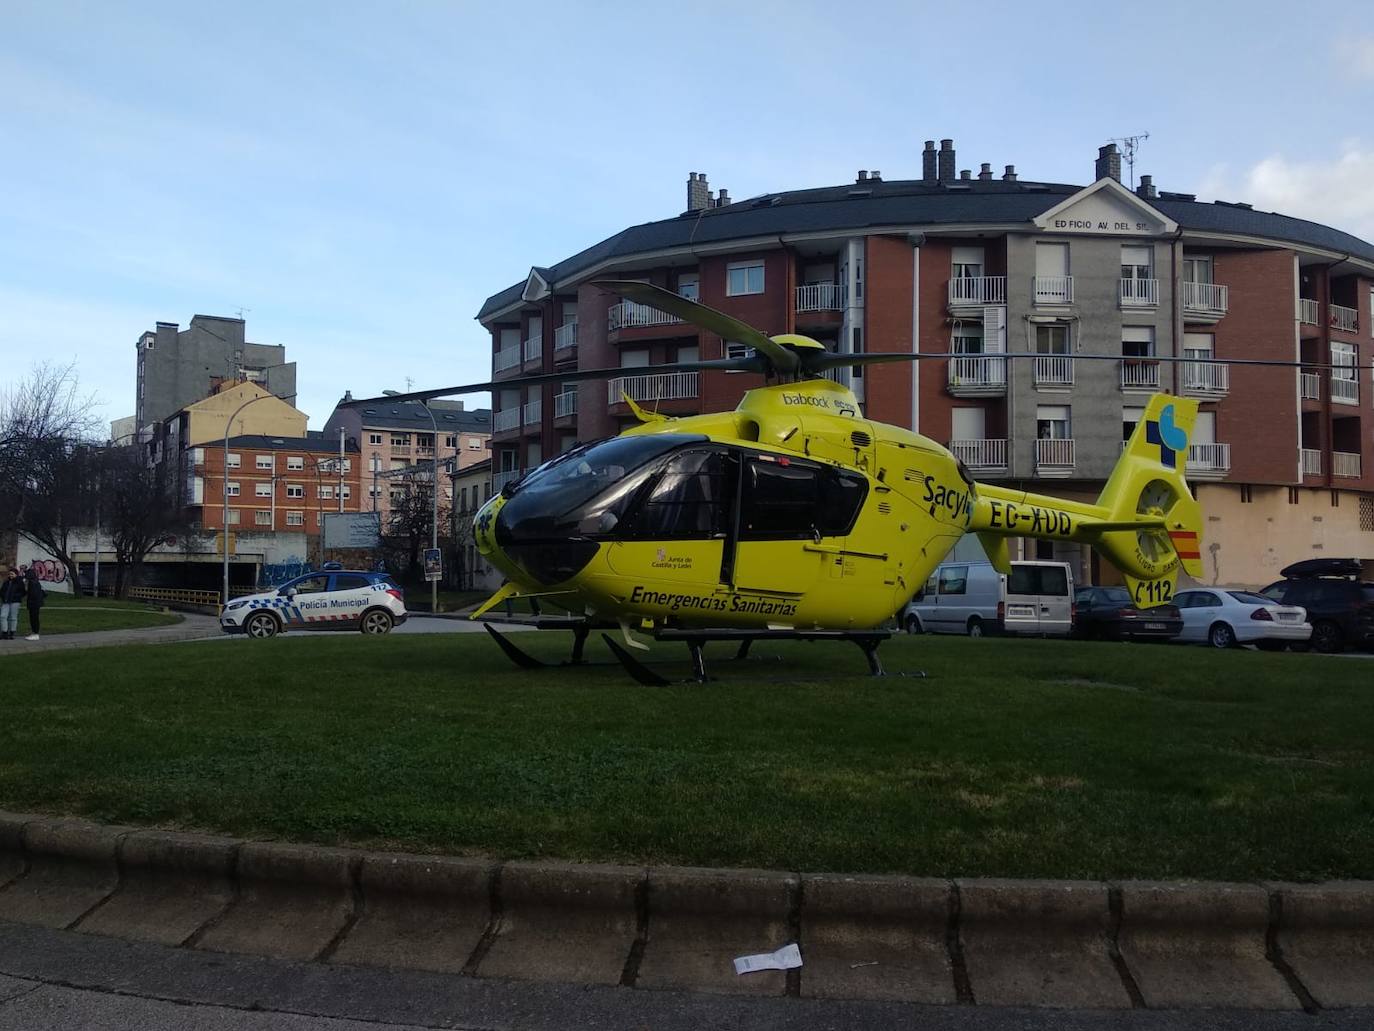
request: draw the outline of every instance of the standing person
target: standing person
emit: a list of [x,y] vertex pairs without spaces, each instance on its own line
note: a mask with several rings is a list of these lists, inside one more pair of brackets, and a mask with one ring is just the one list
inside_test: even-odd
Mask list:
[[24,639],[28,641],[38,641],[40,626],[40,609],[45,600],[45,592],[39,579],[35,568],[31,564],[26,572],[24,585],[25,589],[29,622],[31,633]]
[[25,582],[19,575],[17,569],[11,567],[7,572],[5,580],[0,583],[0,639],[13,640],[17,629],[19,611],[26,592]]

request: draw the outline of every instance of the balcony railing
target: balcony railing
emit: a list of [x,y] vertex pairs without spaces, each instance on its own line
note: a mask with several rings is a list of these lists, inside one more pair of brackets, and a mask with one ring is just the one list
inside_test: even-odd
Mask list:
[[[1182,363],[1182,387],[1185,394],[1224,395],[1229,391],[1229,366],[1218,362],[1189,360]],[[1185,356],[1192,359],[1194,352],[1186,351]],[[1204,351],[1200,354],[1211,355]]]
[[698,372],[680,372],[659,374],[617,377],[608,382],[608,403],[612,404],[622,401],[622,394],[637,402],[691,398],[698,395]]
[[541,419],[542,413],[542,401],[537,399],[526,403],[522,407],[522,421],[524,425],[538,425]]
[[608,311],[608,329],[612,331],[621,329],[682,323],[682,319],[662,312],[649,306],[628,301],[622,301],[612,306]]
[[1319,476],[1322,472],[1322,455],[1321,450],[1301,448],[1300,453],[1301,470],[1303,475],[1310,475]]
[[1358,478],[1361,474],[1361,456],[1358,452],[1354,453],[1338,451],[1332,451],[1332,468],[1333,476],[1340,477]]
[[1301,323],[1315,326],[1319,325],[1319,304],[1317,300],[1306,298],[1298,298],[1298,318]]
[[1321,377],[1319,373],[1301,372],[1300,377],[1300,396],[1304,399],[1321,400]]
[[1334,304],[1329,304],[1329,310],[1330,314],[1329,319],[1331,328],[1346,332],[1354,333],[1358,332],[1358,309]]
[[[1349,405],[1357,405],[1359,401],[1359,389],[1358,380],[1351,378],[1343,378],[1333,373],[1329,380],[1331,402]],[[1340,370],[1333,370],[1334,373]]]
[[517,343],[496,351],[494,359],[493,368],[495,372],[499,372],[514,368],[521,364],[521,346]]
[[536,360],[540,358],[542,350],[542,339],[538,336],[534,336],[525,340],[523,346],[523,360],[527,362]]
[[845,305],[845,289],[842,284],[828,283],[811,283],[796,287],[796,311],[800,313],[843,309]]
[[948,384],[952,390],[1004,390],[1006,385],[1006,362],[1003,357],[981,356],[964,356],[952,358],[949,363]]
[[492,429],[494,433],[512,430],[520,426],[521,407],[517,406],[511,408],[495,411],[492,416]]
[[983,276],[981,277],[967,277],[951,279],[948,285],[950,306],[969,305],[997,305],[1006,303],[1006,276]]
[[555,418],[560,418],[576,415],[578,391],[567,391],[559,393],[554,396],[554,412]]
[[1034,376],[1036,386],[1070,386],[1074,383],[1073,362],[1072,357],[1065,355],[1037,355],[1034,362]]
[[569,322],[555,328],[555,351],[566,350],[576,346],[578,338],[578,322]]
[[1071,470],[1074,465],[1074,439],[1036,439],[1036,468],[1038,472]]
[[1227,286],[1210,283],[1184,281],[1182,285],[1183,303],[1185,311],[1216,315],[1223,315],[1228,311],[1229,299],[1229,290]]
[[949,450],[971,470],[982,471],[1007,468],[1008,439],[957,439],[950,441]]
[[1158,305],[1158,291],[1159,279],[1124,278],[1120,280],[1119,294],[1120,306],[1125,307],[1152,307]]
[[1067,304],[1073,302],[1073,276],[1034,276],[1033,288],[1035,304]]
[[1157,390],[1159,386],[1159,362],[1136,358],[1127,358],[1122,361],[1120,372],[1121,389],[1126,390]]
[[1230,445],[1223,443],[1200,443],[1188,445],[1187,471],[1193,473],[1224,473],[1230,470]]
[[492,478],[492,488],[493,494],[499,494],[505,485],[521,478],[522,474],[521,470],[503,470],[495,473]]

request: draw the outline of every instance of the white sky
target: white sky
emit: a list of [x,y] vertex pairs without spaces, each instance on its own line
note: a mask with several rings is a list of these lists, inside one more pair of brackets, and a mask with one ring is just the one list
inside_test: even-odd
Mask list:
[[358,394],[486,379],[488,343],[473,317],[486,296],[627,226],[681,212],[688,171],[704,171],[738,201],[759,193],[849,182],[858,168],[880,168],[887,180],[919,177],[922,140],[954,137],[962,168],[1015,163],[1022,178],[1088,183],[1097,147],[1112,137],[1149,131],[1136,167],[1163,188],[1254,203],[1374,238],[1374,133],[1366,121],[1374,96],[1374,29],[1352,3],[1156,2],[1149,5],[754,2],[609,4],[311,3],[9,2],[0,43],[0,385],[21,378],[34,360],[74,361],[109,419],[133,413],[134,339],[159,319],[187,325],[192,314],[246,314],[249,340],[285,344],[298,367],[299,404],[317,428],[346,388]]

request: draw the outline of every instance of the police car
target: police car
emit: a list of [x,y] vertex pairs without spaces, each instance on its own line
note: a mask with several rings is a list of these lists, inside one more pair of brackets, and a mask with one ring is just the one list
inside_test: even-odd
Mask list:
[[275,589],[232,600],[221,612],[220,623],[223,632],[233,634],[244,633],[251,637],[267,638],[287,630],[344,630],[359,629],[366,634],[385,634],[407,619],[403,591],[384,573],[334,569],[326,569],[298,577]]

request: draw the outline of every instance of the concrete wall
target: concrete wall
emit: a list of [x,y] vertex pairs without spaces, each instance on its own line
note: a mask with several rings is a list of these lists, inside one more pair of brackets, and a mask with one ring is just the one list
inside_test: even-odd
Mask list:
[[151,349],[140,347],[138,352],[143,374],[143,396],[138,403],[140,426],[160,420],[209,395],[215,381],[234,376],[238,365],[251,369],[273,369],[267,374],[270,391],[293,402],[296,394],[295,366],[285,364],[285,346],[245,343],[245,323],[240,319],[196,315],[186,330],[179,330],[175,323],[157,323]]

